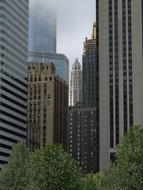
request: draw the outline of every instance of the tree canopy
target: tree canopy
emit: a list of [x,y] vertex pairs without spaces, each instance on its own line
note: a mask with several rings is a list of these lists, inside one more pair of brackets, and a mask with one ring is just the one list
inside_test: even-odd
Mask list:
[[84,190],[99,190],[101,186],[102,179],[104,176],[103,174],[99,173],[95,174],[90,174],[84,175],[86,176],[82,178],[81,189]]
[[23,143],[19,143],[14,146],[8,161],[8,164],[4,166],[3,170],[0,173],[0,190],[23,190],[25,189],[25,185],[26,181],[25,182],[26,168],[27,170],[26,166],[28,162],[30,155],[30,154],[26,147]]
[[118,146],[117,151],[117,159],[116,161],[111,167],[105,176],[105,189],[116,190],[139,190],[143,189],[143,128],[139,127],[132,127],[129,132],[122,140],[121,144]]
[[32,156],[28,167],[27,174],[28,184],[26,189],[29,190],[57,190],[78,190],[80,183],[80,172],[75,162],[71,157],[71,156],[64,152],[63,148],[61,146],[49,145],[41,149],[42,150],[37,150]]
[[103,173],[91,174],[83,175],[80,171],[75,162],[69,154],[65,153],[62,147],[57,145],[48,145],[40,149],[33,153],[29,153],[24,144],[20,143],[14,146],[13,150],[10,157],[7,165],[3,169],[0,173],[0,190],[142,190],[143,188],[143,128],[139,127],[134,127],[129,130],[128,134],[124,136],[120,144],[117,148],[117,160],[113,163],[109,169]]

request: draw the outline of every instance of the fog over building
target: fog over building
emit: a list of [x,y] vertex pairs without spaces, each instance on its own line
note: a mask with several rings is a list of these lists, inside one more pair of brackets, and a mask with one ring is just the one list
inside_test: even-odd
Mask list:
[[51,2],[53,1],[47,0],[49,1],[34,0],[30,0],[30,4],[29,23],[29,55],[28,62],[42,62],[49,63],[53,62],[54,66],[55,64],[56,74],[57,74],[69,83],[69,61],[65,55],[57,53],[56,49],[57,45],[57,12],[55,8],[53,8],[55,4]]
[[[34,0],[36,1],[31,1],[29,15],[29,51],[32,52],[41,52],[56,53],[56,35],[57,19],[56,12],[52,10],[51,9],[48,5],[44,7],[44,11],[42,8],[44,5],[43,6],[42,3],[40,5],[38,0]],[[40,7],[37,6],[41,6],[41,10]]]

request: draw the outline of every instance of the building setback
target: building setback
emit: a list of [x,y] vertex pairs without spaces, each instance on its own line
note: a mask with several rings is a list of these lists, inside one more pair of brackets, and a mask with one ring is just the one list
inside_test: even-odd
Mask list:
[[50,62],[54,63],[56,72],[56,74],[66,81],[68,84],[69,82],[69,61],[67,57],[63,54],[59,54],[57,53],[55,54],[39,52],[30,52],[29,55],[28,61],[29,63],[33,62],[37,62],[52,63]]
[[29,0],[23,0],[21,1],[17,0],[5,0],[0,2],[0,47],[0,107],[0,169],[2,168],[3,164],[7,163],[11,150],[13,145],[19,141],[26,142],[26,137],[27,115],[27,80],[26,82],[27,74],[27,69],[28,35],[28,18]]
[[82,101],[82,73],[81,66],[78,60],[79,59],[75,59],[75,61],[72,66],[71,76],[70,87],[70,106],[76,106],[77,103]]
[[28,67],[28,147],[33,150],[39,147],[41,147],[47,144],[63,144],[65,151],[67,148],[67,120],[68,98],[68,85],[65,81],[55,74],[55,68],[52,63],[48,64],[42,63],[31,63]]
[[94,173],[98,171],[98,147],[95,146],[98,144],[98,140],[97,135],[98,137],[98,131],[96,131],[96,109],[94,106],[93,108],[89,107],[83,107],[83,106],[79,104],[78,106],[72,107],[69,108],[69,115],[68,124],[69,122],[68,131],[68,151],[71,155],[78,163],[84,173]]
[[126,133],[129,129],[131,127],[139,124],[143,126],[143,9],[142,0],[97,0],[96,4],[97,22],[97,72],[99,75],[97,89],[99,89],[95,100],[99,100],[97,106],[97,123],[99,127],[100,141],[100,170],[103,170],[108,167],[110,160],[114,160],[115,150],[116,146],[120,141],[120,137]]
[[91,39],[87,39],[86,37],[84,44],[83,56],[82,59],[83,59],[82,66],[82,86],[83,102],[84,106],[95,106],[96,104],[96,23],[94,23],[93,26],[92,36]]

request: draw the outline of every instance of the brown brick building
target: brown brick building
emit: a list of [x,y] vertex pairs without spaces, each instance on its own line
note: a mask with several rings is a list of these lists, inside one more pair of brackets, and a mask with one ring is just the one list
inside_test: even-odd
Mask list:
[[55,74],[55,68],[52,63],[48,64],[38,63],[30,63],[28,67],[28,147],[33,150],[37,148],[41,147],[47,144],[63,144],[64,148],[67,149],[67,120],[68,98],[68,86],[65,81]]

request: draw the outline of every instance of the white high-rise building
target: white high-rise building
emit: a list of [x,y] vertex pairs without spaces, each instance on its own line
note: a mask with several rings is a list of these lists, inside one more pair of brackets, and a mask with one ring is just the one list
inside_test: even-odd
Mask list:
[[28,20],[29,0],[4,0],[0,2],[0,62],[0,169],[2,168],[3,164],[7,163],[11,150],[13,145],[19,141],[26,142],[27,113],[27,68],[28,46]]
[[100,143],[99,148],[100,166],[100,170],[104,170],[109,165],[109,161],[114,159],[114,157],[116,150],[116,146],[120,141],[121,137],[129,130],[129,128],[135,125],[143,125],[143,1],[139,0],[96,0],[97,12],[97,71],[99,75],[99,82],[97,86],[98,91],[96,100],[97,99],[99,103],[97,103],[97,109],[99,129],[99,139]]
[[82,73],[81,66],[78,60],[79,59],[75,59],[75,62],[73,64],[71,74],[70,89],[70,106],[75,106],[77,103],[82,101]]

